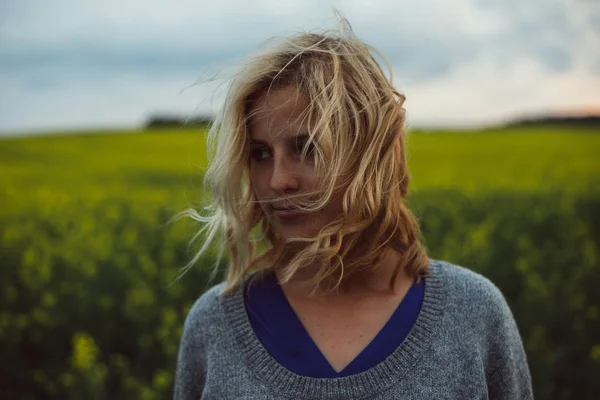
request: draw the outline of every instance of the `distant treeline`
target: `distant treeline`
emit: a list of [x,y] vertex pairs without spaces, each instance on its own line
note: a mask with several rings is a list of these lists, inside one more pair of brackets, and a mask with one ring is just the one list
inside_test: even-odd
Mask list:
[[[600,115],[590,115],[586,116],[546,116],[517,119],[506,124],[507,127],[522,127],[545,126],[551,125],[555,126],[589,128],[600,128]],[[150,117],[145,125],[145,129],[171,128],[194,127],[208,127],[214,120],[214,116],[204,115],[186,118],[177,116],[159,115]]]
[[594,128],[600,128],[600,115],[588,115],[586,116],[548,116],[518,119],[512,122],[508,123],[508,126],[513,127],[535,126],[542,125],[547,126],[549,125],[569,127]]
[[213,122],[214,118],[211,116],[205,115],[186,118],[175,116],[166,116],[151,116],[145,125],[145,129],[170,128],[195,127],[207,127]]

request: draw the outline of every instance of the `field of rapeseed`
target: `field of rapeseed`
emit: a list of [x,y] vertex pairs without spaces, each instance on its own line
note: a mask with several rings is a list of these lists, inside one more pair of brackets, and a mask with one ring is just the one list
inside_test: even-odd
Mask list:
[[[177,348],[185,314],[195,299],[212,283],[209,278],[212,259],[208,256],[178,282],[174,278],[194,253],[186,244],[197,227],[187,221],[165,224],[171,216],[189,206],[199,206],[203,198],[202,173],[206,166],[204,132],[191,130],[93,133],[0,140],[0,387],[7,398],[163,399],[171,396]],[[412,132],[408,141],[412,191],[409,201],[420,220],[430,256],[454,262],[484,274],[500,287],[512,308],[526,347],[538,399],[592,399],[600,386],[600,328],[600,294],[596,286],[600,279],[600,132],[549,127],[475,132]]]

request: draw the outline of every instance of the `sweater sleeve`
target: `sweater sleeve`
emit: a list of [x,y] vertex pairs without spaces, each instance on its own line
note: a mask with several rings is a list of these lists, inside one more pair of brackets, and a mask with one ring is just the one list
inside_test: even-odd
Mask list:
[[201,331],[202,326],[201,319],[202,314],[200,305],[201,297],[192,308],[188,314],[185,321],[179,348],[174,387],[174,400],[196,400],[201,398],[202,393],[205,381],[206,371],[205,354]]
[[498,288],[493,286],[492,295],[495,299],[489,327],[488,342],[489,349],[486,372],[489,396],[490,400],[510,400],[517,399],[521,400],[533,399],[533,393],[530,373],[524,348],[514,317],[504,297]]

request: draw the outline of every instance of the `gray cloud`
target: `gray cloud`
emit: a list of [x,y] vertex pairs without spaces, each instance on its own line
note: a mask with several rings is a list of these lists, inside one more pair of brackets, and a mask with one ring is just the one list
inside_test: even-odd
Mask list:
[[[213,110],[218,104],[209,106],[210,84],[182,100],[179,91],[193,82],[203,70],[235,65],[235,61],[250,53],[267,38],[303,29],[327,28],[333,24],[332,6],[338,7],[349,18],[357,35],[383,51],[393,63],[398,85],[414,93],[417,122],[473,121],[472,101],[489,108],[478,111],[490,120],[500,117],[498,104],[507,97],[501,86],[511,87],[511,95],[524,99],[517,109],[504,107],[502,114],[560,106],[536,95],[544,84],[562,85],[570,97],[568,104],[600,103],[599,93],[600,61],[600,8],[596,2],[557,0],[487,2],[474,0],[425,0],[418,2],[383,0],[367,2],[356,0],[326,2],[265,0],[249,3],[240,0],[204,2],[195,0],[106,0],[102,2],[69,0],[23,0],[19,2],[0,2],[0,87],[4,91],[0,103],[0,130],[27,129],[94,124],[134,124],[150,112],[160,109],[190,112],[199,102],[206,110]],[[419,92],[441,99],[435,90],[471,93],[462,100],[463,107],[450,107],[431,98],[428,107]],[[51,104],[52,113],[41,110]]]

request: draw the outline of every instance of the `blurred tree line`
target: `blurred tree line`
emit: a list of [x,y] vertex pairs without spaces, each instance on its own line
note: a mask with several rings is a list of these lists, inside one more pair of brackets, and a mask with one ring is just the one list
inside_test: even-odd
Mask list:
[[215,118],[208,115],[203,115],[185,118],[169,115],[155,115],[150,117],[143,128],[148,130],[157,129],[173,128],[175,129],[185,127],[191,127],[208,128]]
[[[506,124],[506,128],[520,128],[540,126],[558,128],[569,128],[596,129],[600,127],[600,115],[562,116],[545,115],[543,116],[522,118],[511,121]],[[206,128],[214,121],[214,117],[209,115],[202,115],[185,118],[167,114],[163,115],[154,115],[150,116],[144,126],[145,129],[179,128],[184,127],[199,127]]]
[[556,128],[570,128],[593,129],[598,129],[600,126],[600,115],[593,115],[571,116],[566,115],[564,116],[543,116],[518,119],[508,124],[509,127],[531,127],[540,126]]

